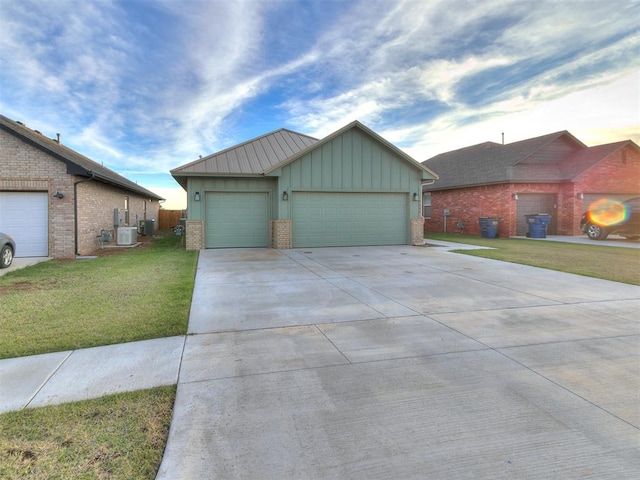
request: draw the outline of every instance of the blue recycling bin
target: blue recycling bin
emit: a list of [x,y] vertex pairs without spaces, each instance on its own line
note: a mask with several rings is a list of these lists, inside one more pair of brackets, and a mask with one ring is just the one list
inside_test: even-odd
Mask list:
[[499,219],[490,217],[480,217],[478,219],[482,238],[496,238],[498,229]]
[[529,215],[525,215],[526,220],[528,229],[527,233],[527,237],[534,238],[546,238],[546,234],[548,225],[550,221],[551,216],[548,214],[531,214]]

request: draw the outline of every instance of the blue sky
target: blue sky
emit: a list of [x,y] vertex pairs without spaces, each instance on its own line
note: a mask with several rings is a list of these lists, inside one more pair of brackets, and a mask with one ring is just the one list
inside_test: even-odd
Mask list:
[[631,139],[640,144],[640,0],[343,0],[118,0],[0,0],[0,113],[54,138],[60,132],[63,143],[168,199],[166,208],[182,208],[187,201],[168,170],[209,154],[282,127],[320,138],[357,119],[420,161],[440,153],[486,141],[509,142],[566,129],[588,145]]

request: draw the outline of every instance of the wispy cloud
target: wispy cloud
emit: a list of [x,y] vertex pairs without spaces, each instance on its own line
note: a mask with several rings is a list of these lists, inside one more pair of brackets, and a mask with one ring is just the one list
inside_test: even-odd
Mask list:
[[[357,118],[419,158],[440,152],[456,143],[457,148],[500,128],[505,119],[525,137],[554,123],[538,119],[542,113],[570,123],[570,119],[553,108],[569,108],[565,100],[584,94],[579,100],[602,108],[602,102],[594,102],[593,95],[613,95],[610,85],[620,85],[636,98],[638,89],[629,79],[640,70],[640,37],[637,26],[638,0],[614,0],[615,5],[597,0],[496,0],[481,2],[458,0],[365,0],[342,2],[329,0],[281,1],[242,0],[231,2],[154,0],[82,2],[59,0],[3,0],[0,15],[0,111],[52,135],[59,131],[70,146],[124,174],[163,173],[193,159],[283,125],[319,138]],[[597,122],[583,113],[584,131],[603,136]],[[612,118],[599,118],[599,126],[609,122],[622,132],[634,132],[626,119],[621,126]],[[631,117],[628,101],[617,113],[617,118]],[[526,124],[527,115],[543,125]]]

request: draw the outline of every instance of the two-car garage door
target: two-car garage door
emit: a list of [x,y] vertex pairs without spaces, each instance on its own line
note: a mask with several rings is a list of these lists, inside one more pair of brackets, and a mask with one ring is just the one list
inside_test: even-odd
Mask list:
[[[364,193],[292,192],[289,200],[292,216],[293,248],[339,246],[394,245],[408,244],[408,195],[404,193]],[[269,247],[270,200],[268,192],[206,192],[206,221],[205,242],[206,248],[255,247]]]
[[292,198],[293,248],[339,246],[392,245],[408,244],[408,195],[401,193],[360,193],[294,192]]
[[0,192],[0,232],[11,235],[16,243],[16,257],[39,257],[48,255],[48,194],[44,192]]

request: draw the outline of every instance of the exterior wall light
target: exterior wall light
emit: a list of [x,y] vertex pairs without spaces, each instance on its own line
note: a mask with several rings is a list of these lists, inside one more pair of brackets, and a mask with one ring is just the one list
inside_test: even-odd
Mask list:
[[418,193],[413,193],[413,201],[419,201],[419,197]]
[[200,196],[200,192],[195,192],[194,197],[194,201],[200,201],[201,197]]
[[518,200],[519,198],[518,194],[516,193],[515,192],[512,196],[513,200]]
[[59,191],[55,191],[57,192],[52,196],[55,198],[61,199],[64,198],[64,194]]
[[284,201],[288,201],[289,198],[288,193],[287,191],[283,191],[282,196],[282,200]]
[[584,194],[582,192],[578,192],[580,193],[577,193],[576,197],[578,198],[576,199],[583,200],[584,198]]

